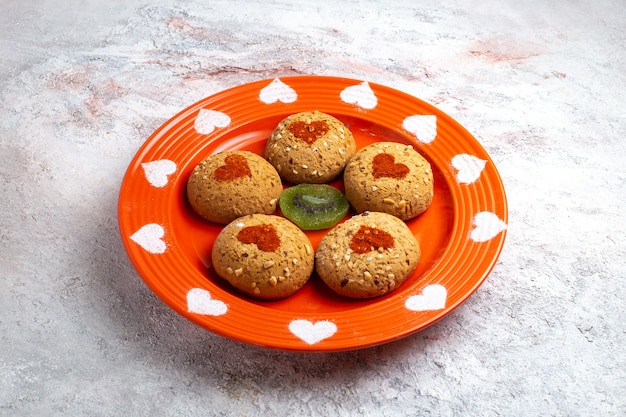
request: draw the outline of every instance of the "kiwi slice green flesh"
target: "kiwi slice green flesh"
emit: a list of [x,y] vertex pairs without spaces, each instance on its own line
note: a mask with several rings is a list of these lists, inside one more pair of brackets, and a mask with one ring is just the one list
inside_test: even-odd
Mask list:
[[324,184],[300,184],[295,186],[288,188],[283,191],[279,200],[279,206],[284,216],[293,222],[303,230],[318,230],[330,228],[336,224],[347,214],[349,207],[348,201],[344,194],[334,187]]

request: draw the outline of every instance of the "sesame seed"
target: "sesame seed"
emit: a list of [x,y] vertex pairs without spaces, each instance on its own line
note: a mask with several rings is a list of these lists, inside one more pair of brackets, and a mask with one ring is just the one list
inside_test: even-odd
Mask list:
[[286,277],[284,276],[279,276],[278,279],[279,282],[284,282],[286,279]]
[[383,198],[383,203],[388,204],[395,204],[395,201],[393,199],[389,198],[385,198],[384,200]]
[[407,204],[405,200],[401,200],[398,204],[398,208],[400,209],[404,209],[405,208]]
[[289,147],[285,147],[285,152],[290,152],[291,148]]
[[301,165],[302,169],[308,169],[308,165],[304,164]]

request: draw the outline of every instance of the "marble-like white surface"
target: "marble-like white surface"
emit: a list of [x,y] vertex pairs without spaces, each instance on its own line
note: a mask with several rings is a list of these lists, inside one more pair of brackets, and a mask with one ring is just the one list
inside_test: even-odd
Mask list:
[[[542,1],[301,1],[88,1],[0,0],[0,185],[3,213],[0,219],[0,410],[1,416],[395,416],[618,416],[626,414],[626,285],[626,192],[626,124],[624,114],[626,83],[626,4],[621,0]],[[506,187],[510,211],[507,242],[498,263],[484,285],[451,315],[420,333],[390,344],[358,351],[329,354],[300,354],[264,350],[223,339],[193,325],[169,309],[151,293],[132,268],[119,238],[116,214],[118,190],[127,165],[142,142],[175,112],[214,92],[254,80],[297,74],[338,75],[381,83],[415,95],[439,107],[471,131],[492,156]]]

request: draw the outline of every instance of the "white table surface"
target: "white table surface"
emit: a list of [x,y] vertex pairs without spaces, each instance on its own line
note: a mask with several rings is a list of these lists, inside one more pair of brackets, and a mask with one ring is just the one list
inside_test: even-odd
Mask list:
[[[626,122],[626,3],[620,0],[540,1],[314,1],[87,1],[0,0],[0,186],[3,212],[0,222],[0,415],[5,416],[474,416],[617,416],[626,414],[626,220]],[[139,278],[122,247],[117,224],[117,198],[122,177],[133,155],[150,134],[175,113],[198,100],[229,87],[261,79],[303,74],[349,77],[387,85],[430,102],[459,121],[477,138],[495,161],[508,194],[509,215],[506,245],[496,266],[482,287],[453,313],[427,329],[399,341],[362,350],[327,354],[289,353],[245,345],[217,336],[188,322],[161,302]]]

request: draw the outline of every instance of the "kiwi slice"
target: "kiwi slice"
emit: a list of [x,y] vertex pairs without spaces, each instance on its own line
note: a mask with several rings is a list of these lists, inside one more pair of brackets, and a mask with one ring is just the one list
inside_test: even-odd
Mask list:
[[283,215],[299,226],[303,230],[318,230],[330,228],[339,222],[347,213],[349,208],[349,204],[345,195],[335,188],[329,185],[323,184],[301,184],[285,189],[282,193],[279,200],[279,205]]

